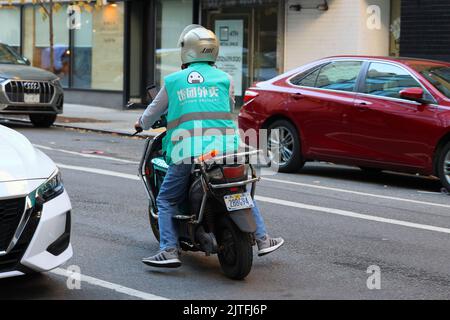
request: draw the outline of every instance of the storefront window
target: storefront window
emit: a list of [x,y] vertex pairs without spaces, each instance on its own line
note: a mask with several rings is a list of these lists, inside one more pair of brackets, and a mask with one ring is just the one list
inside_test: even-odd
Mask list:
[[83,11],[81,14],[81,24],[80,28],[74,30],[73,70],[72,87],[77,88],[82,88],[112,90],[122,90],[123,86],[123,55],[124,35],[124,8],[123,3],[115,3],[89,12]]
[[25,21],[24,26],[24,55],[31,61],[32,65],[41,68],[54,72],[60,79],[63,86],[67,87],[69,83],[70,64],[69,33],[66,23],[67,19],[67,5],[63,5],[58,11],[54,12],[53,19],[54,28],[53,29],[54,57],[53,69],[51,65],[49,21],[48,18],[44,18],[41,13],[37,10],[35,6],[24,6],[25,13],[24,16]]
[[180,52],[180,48],[177,47],[179,36],[184,28],[188,25],[192,24],[193,10],[193,0],[159,0],[157,3],[157,21],[156,44],[155,79],[156,84],[160,86],[163,82],[164,77],[169,74],[180,70],[181,63]]
[[0,42],[8,45],[15,49],[18,52],[20,52],[20,9],[16,7],[4,7],[0,9]]
[[[109,90],[123,90],[123,58],[124,30],[124,3],[115,3],[90,10],[81,9],[80,27],[71,31],[68,27],[67,14],[68,5],[63,5],[54,15],[54,65],[53,70],[56,75],[60,77],[63,87]],[[33,66],[49,70],[53,69],[50,65],[49,26],[48,18],[44,19],[36,6],[26,5],[24,9],[24,48],[23,53],[31,61]],[[68,43],[72,32],[73,38],[72,48]],[[20,27],[20,18],[18,23]]]
[[399,56],[400,52],[400,46],[401,24],[401,0],[391,0],[391,10],[390,33],[390,56]]

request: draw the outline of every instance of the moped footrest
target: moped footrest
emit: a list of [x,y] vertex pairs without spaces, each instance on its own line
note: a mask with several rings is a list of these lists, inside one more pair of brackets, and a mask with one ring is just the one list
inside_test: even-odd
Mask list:
[[173,217],[173,219],[180,220],[190,220],[194,217],[192,216],[181,215],[177,215]]

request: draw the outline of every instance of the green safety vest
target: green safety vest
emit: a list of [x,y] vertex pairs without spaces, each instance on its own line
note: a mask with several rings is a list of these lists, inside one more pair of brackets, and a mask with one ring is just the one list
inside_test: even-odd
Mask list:
[[233,153],[239,148],[239,137],[236,124],[233,118],[230,106],[230,79],[226,73],[206,63],[193,63],[188,68],[165,77],[165,86],[168,96],[167,133],[163,141],[163,149],[166,155],[167,164],[178,163],[199,156],[216,149],[220,154]]

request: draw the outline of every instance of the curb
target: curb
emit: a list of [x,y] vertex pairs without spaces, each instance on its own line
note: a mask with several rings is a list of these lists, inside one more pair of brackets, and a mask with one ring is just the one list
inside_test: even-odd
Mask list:
[[[134,137],[142,139],[146,139],[149,138],[154,137],[159,133],[142,133],[133,136],[133,134],[127,132],[115,130],[98,129],[92,128],[88,128],[72,125],[63,124],[55,122],[52,126],[52,127],[56,127],[72,129],[90,131],[88,132],[93,132],[107,134],[115,134],[126,137]],[[11,118],[2,118],[2,119],[13,122],[26,124],[30,124],[32,122],[26,120]]]
[[144,139],[151,137],[155,137],[158,133],[142,133],[135,135],[132,134],[127,132],[115,130],[100,129],[88,128],[72,125],[68,125],[59,123],[55,123],[51,126],[57,127],[73,129],[81,130],[85,130],[91,132],[101,133],[108,134],[116,134],[122,136],[130,137],[134,137]]

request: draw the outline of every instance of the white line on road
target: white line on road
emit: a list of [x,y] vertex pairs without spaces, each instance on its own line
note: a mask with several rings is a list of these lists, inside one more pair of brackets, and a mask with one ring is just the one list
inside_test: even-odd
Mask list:
[[[418,204],[430,206],[446,208],[450,208],[450,205],[429,202],[397,197],[388,196],[376,194],[362,192],[338,188],[328,187],[290,181],[268,178],[263,177],[261,181],[266,181],[299,186],[316,189],[339,192],[371,197],[390,200],[396,201],[413,203]],[[99,159],[116,161],[126,163],[135,164],[139,164],[139,162],[128,160],[112,157],[96,155],[89,154],[85,154],[77,152],[60,149],[35,144],[33,145],[41,149],[48,150],[57,151],[69,154],[76,155],[89,158],[95,158]],[[419,193],[428,194],[441,194],[432,192],[418,191]]]
[[273,182],[286,184],[312,188],[330,191],[333,191],[358,195],[378,198],[412,203],[437,207],[450,208],[450,205],[441,204],[437,203],[421,201],[403,198],[389,196],[374,194],[355,191],[337,188],[321,186],[283,180],[267,178],[263,177],[262,180],[263,181]]
[[[390,224],[425,230],[450,234],[450,228],[445,228],[409,222],[400,220],[385,218],[363,214],[360,214],[355,212],[331,208],[324,207],[305,204],[304,203],[294,202],[262,196],[255,196],[256,200],[285,206],[308,210],[321,212],[343,216]],[[137,176],[121,173],[106,170],[58,164],[59,167],[74,170],[111,176],[134,180],[140,180]]]
[[78,166],[67,165],[59,163],[55,164],[61,168],[91,173],[110,176],[134,180],[140,180],[138,176],[136,175],[121,173],[113,171],[106,170],[93,168]]
[[[145,300],[169,300],[163,297],[144,292],[133,289],[120,285],[109,282],[92,277],[80,274],[80,280],[89,284],[101,287],[108,289],[130,296],[138,298]],[[51,271],[50,272],[55,274],[69,278],[74,276],[74,274],[62,268],[58,268]]]
[[434,226],[415,223],[399,220],[380,217],[363,214],[360,214],[355,212],[325,207],[317,206],[277,199],[261,196],[255,196],[256,200],[270,203],[292,207],[302,209],[323,212],[343,216],[367,220],[371,221],[380,222],[408,227],[425,230],[438,232],[450,234],[450,229],[448,228],[438,227]]
[[133,164],[140,164],[138,163],[140,162],[123,159],[113,157],[105,156],[90,154],[86,154],[78,152],[61,149],[54,148],[46,146],[35,144],[32,145],[40,149],[52,151],[55,151],[68,154],[75,155],[88,158],[93,158],[105,160],[109,160],[119,162]]

